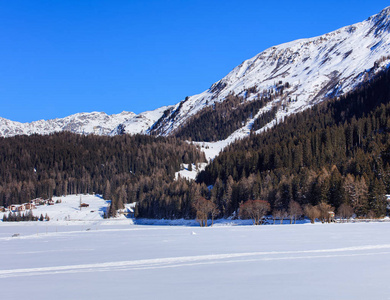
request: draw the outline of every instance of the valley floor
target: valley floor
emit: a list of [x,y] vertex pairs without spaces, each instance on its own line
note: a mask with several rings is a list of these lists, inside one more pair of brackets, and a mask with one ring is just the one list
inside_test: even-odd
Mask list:
[[4,223],[0,225],[0,280],[2,299],[21,299],[25,298],[46,299],[269,299],[390,299],[390,223],[332,224],[310,224],[275,226],[223,226],[207,228],[176,226],[155,226],[125,225],[121,222],[95,221],[87,224],[69,225],[41,222],[19,223]]

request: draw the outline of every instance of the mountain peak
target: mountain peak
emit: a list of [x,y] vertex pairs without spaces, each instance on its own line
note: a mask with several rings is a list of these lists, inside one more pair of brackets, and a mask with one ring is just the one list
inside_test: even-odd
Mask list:
[[389,16],[390,14],[390,6],[389,6],[385,8],[377,15],[383,15],[381,16],[385,15]]
[[372,25],[372,31],[371,29],[370,34],[373,30],[376,37],[377,36],[385,32],[390,32],[390,6],[381,11],[381,12],[369,18],[368,21],[371,21]]

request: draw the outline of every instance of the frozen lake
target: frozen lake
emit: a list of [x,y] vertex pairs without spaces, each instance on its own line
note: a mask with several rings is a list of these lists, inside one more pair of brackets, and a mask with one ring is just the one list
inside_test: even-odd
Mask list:
[[[0,282],[2,299],[22,299],[26,297],[36,299],[209,299],[284,299],[390,299],[390,223],[339,224],[244,226],[223,226],[208,228],[172,226],[142,226],[97,222],[86,225],[67,225],[51,223],[32,222],[28,223],[0,223]],[[12,237],[17,232],[19,237]]]

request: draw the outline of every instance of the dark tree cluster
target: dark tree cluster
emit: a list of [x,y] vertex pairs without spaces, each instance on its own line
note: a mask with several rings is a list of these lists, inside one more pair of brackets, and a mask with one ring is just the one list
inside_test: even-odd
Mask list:
[[30,221],[39,221],[50,220],[50,219],[47,214],[45,215],[47,216],[43,217],[42,213],[40,217],[36,216],[35,217],[30,209],[29,211],[25,213],[17,212],[18,213],[12,212],[8,213],[8,215],[6,214],[3,215],[2,221],[5,222],[11,222]]
[[164,133],[163,127],[165,123],[170,123],[176,121],[177,117],[181,110],[185,102],[189,101],[189,97],[188,96],[184,99],[186,100],[181,101],[176,109],[170,108],[164,111],[162,116],[158,119],[156,123],[153,124],[149,131],[150,134],[155,136],[160,135]]
[[279,107],[275,106],[270,109],[271,110],[266,111],[259,116],[254,122],[253,127],[252,125],[251,131],[256,131],[262,128],[267,124],[271,122],[271,121],[275,119],[278,109],[278,108]]
[[[54,195],[58,196],[70,194],[87,193],[94,193],[103,194],[104,198],[112,200],[113,209],[111,215],[114,215],[114,210],[122,208],[124,203],[143,200],[148,202],[162,194],[169,196],[165,190],[172,189],[172,195],[181,195],[173,179],[175,174],[183,163],[198,163],[206,161],[204,155],[194,146],[174,138],[166,138],[137,135],[133,136],[125,135],[110,137],[90,135],[85,136],[64,132],[45,136],[36,135],[30,136],[19,136],[8,138],[0,138],[0,205],[7,207],[11,204],[20,204],[39,197],[47,199]],[[151,206],[141,203],[139,208],[142,212]],[[170,203],[169,198],[156,199]],[[167,207],[166,215],[174,216]],[[152,195],[144,200],[147,194]]]
[[244,97],[229,94],[223,102],[216,102],[214,105],[205,107],[199,112],[190,118],[188,120],[184,125],[177,129],[174,136],[188,140],[209,142],[212,141],[224,140],[234,132],[245,124],[249,118],[253,118],[259,110],[265,106],[270,100],[271,102],[273,96],[263,97],[258,96],[257,99],[250,101],[246,101]]
[[358,216],[384,216],[386,212],[386,193],[390,193],[390,71],[386,71],[348,95],[322,104],[288,118],[270,130],[260,135],[252,135],[248,138],[231,145],[212,162],[198,177],[198,182],[213,186],[211,193],[222,215],[227,216],[238,211],[240,202],[252,199],[262,199],[270,203],[272,211],[286,211],[291,200],[303,206],[309,205],[316,206],[323,202],[337,210],[343,205],[349,205]]

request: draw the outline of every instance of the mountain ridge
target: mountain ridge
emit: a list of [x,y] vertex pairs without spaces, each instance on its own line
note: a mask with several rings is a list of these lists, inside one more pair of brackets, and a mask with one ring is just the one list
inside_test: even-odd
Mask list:
[[[178,129],[188,123],[191,117],[217,102],[224,102],[229,95],[241,96],[246,101],[253,101],[264,95],[274,94],[273,100],[264,107],[254,112],[241,128],[230,134],[226,143],[248,135],[253,123],[266,112],[278,105],[278,109],[275,119],[256,131],[258,133],[267,128],[271,127],[278,121],[289,115],[306,109],[327,99],[344,95],[386,68],[390,65],[390,6],[380,12],[359,23],[343,27],[320,36],[292,41],[268,48],[236,67],[222,79],[216,82],[207,90],[199,94],[191,96],[172,106],[166,106],[136,115],[129,112],[109,116],[104,113],[91,113],[77,114],[60,119],[27,123],[20,123],[0,118],[0,136],[10,136],[20,134],[45,134],[65,130],[83,134],[114,135],[118,133],[118,125],[127,133],[153,134],[165,136],[174,135]],[[285,89],[283,94],[277,96],[276,92],[280,83],[288,83],[289,88]]]
[[[261,91],[274,89],[278,81],[289,81],[293,90],[288,93],[293,97],[298,97],[298,101],[288,105],[294,112],[298,112],[326,99],[344,94],[370,78],[379,71],[387,67],[390,62],[388,55],[390,51],[390,42],[389,35],[390,19],[389,15],[390,6],[378,14],[362,22],[347,26],[329,33],[316,37],[298,40],[271,47],[244,62],[235,68],[226,76],[211,86],[207,91],[189,98],[182,106],[182,112],[176,113],[178,117],[196,113],[206,105],[211,105],[224,99],[231,93],[241,95],[249,88],[256,87],[257,91]],[[164,134],[168,134],[183,123],[179,121],[176,126],[163,125],[161,130]],[[279,112],[279,118],[283,118],[287,114]],[[255,95],[246,100],[255,100]],[[274,102],[282,100],[276,98]]]

